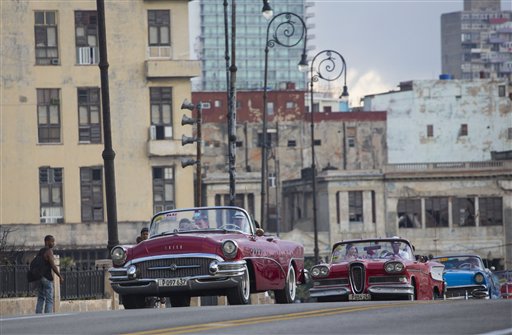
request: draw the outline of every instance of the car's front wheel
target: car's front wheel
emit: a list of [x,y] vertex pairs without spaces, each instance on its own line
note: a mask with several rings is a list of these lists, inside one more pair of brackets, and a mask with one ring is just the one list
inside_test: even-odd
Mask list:
[[249,272],[247,268],[245,268],[243,276],[237,287],[230,289],[227,293],[227,300],[230,305],[243,305],[250,304],[250,279]]
[[145,308],[146,306],[146,300],[144,296],[134,295],[122,295],[121,297],[121,301],[125,309],[132,309]]
[[190,306],[191,298],[190,296],[176,295],[178,296],[172,296],[169,298],[172,307],[188,307]]
[[274,291],[275,295],[275,302],[280,304],[291,303],[295,300],[297,284],[296,283],[296,277],[294,267],[290,265],[287,275],[284,290],[278,290]]

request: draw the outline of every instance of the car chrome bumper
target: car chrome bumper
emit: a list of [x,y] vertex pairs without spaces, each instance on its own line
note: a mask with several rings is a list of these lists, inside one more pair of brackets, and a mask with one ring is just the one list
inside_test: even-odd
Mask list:
[[[414,293],[414,286],[407,284],[402,285],[373,285],[369,287],[365,293],[371,294],[372,298],[399,297],[403,297],[412,296]],[[319,287],[315,288],[310,288],[310,297],[314,298],[325,297],[348,297],[352,292],[349,288],[341,287]]]
[[447,287],[446,292],[446,298],[449,299],[490,299],[488,289],[485,285],[480,285],[478,286],[457,286]]
[[[150,296],[153,295],[163,295],[174,292],[215,291],[236,287],[242,280],[247,268],[246,261],[225,262],[216,256],[212,255],[205,255],[204,259],[214,265],[209,267],[200,274],[181,276],[160,276],[148,278],[144,277],[138,278],[136,274],[129,275],[128,270],[131,266],[140,264],[152,259],[149,258],[134,260],[128,263],[124,267],[118,268],[110,268],[110,282],[113,289],[116,293],[123,295],[129,294]],[[181,278],[186,279],[186,284],[181,286],[158,286],[159,279],[167,279],[169,278]],[[174,271],[170,266],[153,267],[156,272],[164,270]],[[185,268],[188,266],[181,266]]]
[[403,285],[378,285],[380,286],[375,285],[368,287],[368,293],[372,294],[372,296],[412,296],[414,293],[414,287],[408,283]]
[[311,288],[309,291],[310,297],[313,298],[324,297],[328,297],[332,296],[333,297],[337,296],[342,297],[348,296],[349,292],[351,291],[347,288],[340,287],[332,288],[325,288],[320,287],[316,288]]

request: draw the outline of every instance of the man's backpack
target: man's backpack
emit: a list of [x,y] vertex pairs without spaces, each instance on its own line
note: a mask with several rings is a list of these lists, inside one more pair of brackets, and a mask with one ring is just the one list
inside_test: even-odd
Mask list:
[[35,258],[31,261],[29,266],[29,270],[27,273],[27,278],[28,282],[31,282],[39,280],[42,278],[42,274],[44,266],[44,261],[42,253],[38,253]]

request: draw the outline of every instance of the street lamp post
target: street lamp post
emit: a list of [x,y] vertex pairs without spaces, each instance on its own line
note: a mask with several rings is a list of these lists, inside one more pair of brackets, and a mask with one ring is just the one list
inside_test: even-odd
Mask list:
[[[227,116],[228,146],[228,162],[229,184],[229,205],[235,205],[235,199],[236,195],[235,188],[236,170],[235,172],[236,154],[236,74],[237,70],[236,63],[236,0],[231,0],[231,36],[229,30],[228,0],[223,0],[224,12],[225,49],[227,94],[228,110]],[[264,17],[268,18],[272,16],[273,12],[269,4],[269,0],[263,0],[263,4],[262,13]],[[231,48],[229,43],[231,39]]]
[[316,180],[315,153],[314,122],[314,104],[313,89],[314,83],[321,79],[328,81],[336,81],[343,73],[344,79],[343,91],[340,97],[343,101],[348,99],[348,91],[346,83],[346,63],[341,54],[333,50],[323,50],[315,55],[311,62],[310,71],[310,106],[311,128],[311,166],[313,213],[314,243],[314,253],[315,263],[319,264],[318,227],[317,217]]
[[182,103],[181,109],[186,109],[192,111],[195,109],[197,110],[197,118],[190,118],[185,115],[182,116],[181,125],[191,125],[196,124],[196,137],[188,137],[184,135],[182,137],[182,146],[190,143],[196,142],[196,160],[188,159],[182,160],[181,164],[183,168],[192,165],[196,164],[196,182],[195,205],[197,208],[202,206],[202,174],[201,156],[202,134],[201,128],[202,124],[202,102],[199,102],[196,107],[195,105],[187,100]]
[[[263,99],[262,132],[262,138],[261,142],[262,150],[261,183],[261,214],[260,221],[268,223],[268,215],[266,194],[268,178],[268,162],[267,151],[268,147],[267,134],[267,112],[268,68],[268,59],[269,49],[277,45],[289,48],[296,46],[303,40],[303,53],[298,64],[299,71],[303,72],[307,71],[308,66],[306,53],[307,29],[305,24],[302,18],[295,14],[290,12],[284,12],[273,17],[269,22],[267,28],[265,49],[264,76]],[[273,28],[273,33],[270,35],[271,28]]]
[[98,34],[100,59],[99,66],[100,70],[101,90],[104,137],[104,149],[102,156],[104,161],[105,179],[105,186],[107,217],[107,223],[108,237],[107,248],[109,253],[115,245],[119,244],[118,235],[117,214],[115,176],[115,169],[114,165],[115,153],[112,146],[110,108],[109,90],[107,46],[106,36],[104,0],[97,0],[98,26]]

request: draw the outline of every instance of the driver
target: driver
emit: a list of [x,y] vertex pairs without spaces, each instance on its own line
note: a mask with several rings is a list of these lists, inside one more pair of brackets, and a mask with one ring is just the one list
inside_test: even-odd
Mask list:
[[237,226],[241,231],[249,233],[250,231],[249,225],[246,217],[243,213],[239,212],[237,212],[233,217],[233,224]]
[[401,248],[402,243],[398,241],[394,241],[390,244],[392,244],[393,255],[396,256],[397,256],[403,259],[409,259],[409,255],[406,251],[401,249],[400,246]]

